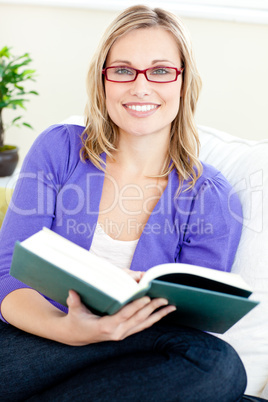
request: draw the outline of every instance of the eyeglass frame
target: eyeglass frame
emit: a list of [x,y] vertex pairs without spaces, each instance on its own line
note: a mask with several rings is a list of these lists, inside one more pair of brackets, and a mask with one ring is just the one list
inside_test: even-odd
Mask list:
[[[163,84],[177,81],[179,75],[181,75],[184,69],[184,66],[179,69],[175,67],[171,67],[163,66],[152,67],[142,70],[136,69],[132,67],[120,66],[111,66],[102,69],[102,73],[105,77],[107,81],[111,82],[120,83],[125,83],[134,82],[137,78],[139,74],[144,74],[145,77],[148,82],[161,83]],[[146,72],[149,70],[151,70],[155,68],[166,68],[176,70],[176,75],[175,79],[168,81],[156,81],[148,79]],[[119,81],[111,80],[107,78],[107,70],[111,69],[115,69],[113,68],[130,68],[130,69],[135,71],[136,75],[135,75],[134,79],[127,81]]]

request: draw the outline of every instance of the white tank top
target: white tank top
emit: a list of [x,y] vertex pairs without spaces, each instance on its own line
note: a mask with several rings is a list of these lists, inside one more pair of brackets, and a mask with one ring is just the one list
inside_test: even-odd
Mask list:
[[97,223],[93,237],[92,244],[89,252],[93,254],[103,258],[107,260],[115,265],[120,268],[125,268],[129,269],[139,239],[131,241],[127,241],[117,240],[112,238],[106,234],[101,225]]

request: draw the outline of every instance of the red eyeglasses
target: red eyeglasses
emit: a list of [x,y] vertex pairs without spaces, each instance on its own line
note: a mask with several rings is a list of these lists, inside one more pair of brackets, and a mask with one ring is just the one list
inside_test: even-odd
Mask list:
[[132,68],[125,66],[114,66],[112,67],[107,67],[102,70],[102,74],[105,75],[106,80],[111,82],[122,83],[132,82],[136,80],[138,74],[144,74],[144,75],[148,81],[158,83],[167,83],[176,81],[179,75],[183,72],[184,68],[178,69],[174,67],[165,67],[159,66],[143,70],[139,70],[134,68]]

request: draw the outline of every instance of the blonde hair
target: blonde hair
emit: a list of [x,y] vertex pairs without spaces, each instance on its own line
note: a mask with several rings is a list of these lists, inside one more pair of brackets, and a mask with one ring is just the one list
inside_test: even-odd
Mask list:
[[141,4],[127,9],[118,16],[107,29],[91,62],[87,78],[87,88],[88,100],[85,111],[86,126],[82,136],[83,145],[80,155],[83,160],[90,159],[94,165],[103,170],[104,166],[100,154],[104,152],[111,157],[116,148],[119,130],[110,118],[106,108],[104,84],[102,72],[109,50],[118,38],[135,29],[158,27],[164,28],[172,34],[178,45],[178,49],[184,69],[183,74],[183,85],[179,110],[177,115],[171,125],[169,152],[162,170],[160,177],[165,177],[175,168],[179,176],[180,188],[184,180],[190,179],[189,188],[193,187],[196,181],[202,172],[202,165],[198,159],[199,149],[198,133],[194,119],[194,114],[201,87],[201,80],[197,70],[190,38],[181,20],[171,13],[159,8],[152,9]]

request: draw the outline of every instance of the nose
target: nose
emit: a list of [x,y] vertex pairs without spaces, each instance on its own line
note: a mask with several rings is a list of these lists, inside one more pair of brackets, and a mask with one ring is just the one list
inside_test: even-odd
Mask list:
[[150,94],[151,92],[151,83],[148,81],[143,73],[139,73],[137,76],[136,80],[132,82],[131,93],[131,95],[134,95],[138,97],[138,98],[142,98],[145,96]]

